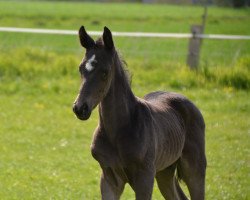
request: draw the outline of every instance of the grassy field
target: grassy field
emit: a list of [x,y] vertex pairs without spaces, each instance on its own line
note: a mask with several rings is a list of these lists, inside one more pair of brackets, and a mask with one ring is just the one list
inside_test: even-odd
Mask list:
[[[64,36],[12,33],[0,33],[0,198],[5,200],[24,199],[100,199],[99,184],[100,169],[97,163],[90,155],[90,145],[93,131],[98,122],[98,114],[96,110],[89,121],[81,122],[74,117],[71,107],[78,91],[80,80],[78,73],[78,65],[84,53],[79,44],[77,36]],[[175,91],[185,95],[198,105],[204,116],[206,123],[206,148],[208,163],[206,182],[206,199],[224,199],[228,200],[249,199],[250,170],[249,166],[250,106],[249,98],[250,80],[250,41],[204,41],[201,59],[201,68],[196,72],[189,71],[185,65],[186,52],[188,41],[172,39],[155,39],[115,38],[116,45],[127,62],[129,70],[133,77],[132,86],[134,93],[141,97],[152,90],[162,90]],[[63,2],[36,2],[0,1],[0,26],[30,27],[77,30],[82,23],[90,30],[101,30],[105,24],[115,31],[180,32],[189,32],[189,26],[194,23],[198,23],[203,10],[199,7],[180,7],[163,5],[69,3]],[[241,34],[250,35],[250,9],[235,10],[210,7],[206,33]],[[133,191],[127,186],[122,200],[134,199]],[[155,184],[153,199],[159,200],[163,199]]]
[[[95,30],[100,31],[106,24],[112,31],[131,31],[189,33],[191,24],[200,24],[203,11],[203,7],[152,5],[128,4],[111,4],[59,2],[48,2],[4,1],[0,1],[0,26],[26,27],[67,29],[78,30],[81,24],[85,25],[88,30]],[[184,39],[159,39],[117,38],[116,42],[119,47],[126,58],[135,57],[142,59],[148,58],[148,60],[157,59],[178,62],[185,65],[187,50],[188,40]],[[25,47],[30,46],[38,48],[42,47],[46,49],[62,53],[75,53],[79,52],[79,44],[75,37],[69,36],[62,36],[22,34],[0,33],[0,48],[4,50],[12,49],[14,47]],[[220,8],[212,7],[208,9],[208,16],[205,33],[218,34],[227,34],[250,35],[250,9],[244,9],[237,10],[226,8],[222,9]],[[250,41],[224,41],[204,40],[203,45],[201,59],[201,64],[209,67],[215,66],[219,63],[224,66],[232,66],[239,57],[246,55],[250,52]]]

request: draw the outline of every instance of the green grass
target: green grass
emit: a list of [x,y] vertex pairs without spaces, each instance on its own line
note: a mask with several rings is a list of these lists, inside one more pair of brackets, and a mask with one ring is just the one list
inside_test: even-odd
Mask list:
[[[1,183],[0,196],[4,199],[19,199],[20,195],[26,199],[43,198],[62,199],[99,199],[99,167],[90,154],[89,148],[93,131],[98,121],[96,110],[88,122],[81,122],[75,118],[71,110],[71,106],[77,93],[79,85],[79,76],[76,70],[70,69],[71,65],[75,65],[78,58],[71,55],[63,56],[59,54],[28,50],[21,50],[14,60],[7,61],[6,55],[0,58],[0,64],[7,62],[8,70],[1,78],[1,93],[0,103],[1,107],[0,148],[0,172]],[[177,66],[177,70],[173,68],[168,72],[162,73],[166,70],[164,66],[159,66],[155,69],[145,68],[141,65],[134,68],[129,68],[133,74],[133,90],[139,97],[150,91],[160,89],[176,91],[184,94],[195,102],[203,112],[207,126],[207,155],[208,159],[207,182],[207,199],[245,199],[248,193],[248,177],[249,169],[247,165],[249,150],[249,124],[248,120],[250,109],[249,96],[247,91],[207,81],[201,86],[189,85],[189,81],[194,81],[196,75]],[[178,74],[183,78],[190,79],[183,82],[181,87],[177,85],[171,86],[173,80],[178,81]],[[133,193],[128,187],[123,199],[133,199]],[[154,189],[154,199],[161,199],[158,189]],[[205,75],[200,71],[200,79],[205,79]],[[173,73],[175,78],[170,79]],[[196,84],[203,83],[198,80]],[[0,65],[1,70],[4,65]],[[27,73],[31,70],[31,74]]]
[[[77,67],[84,53],[80,47],[76,36],[60,36],[11,33],[0,33],[0,182],[0,198],[5,200],[24,199],[100,199],[99,183],[100,169],[98,164],[90,155],[90,145],[93,132],[98,122],[98,114],[96,109],[88,122],[81,122],[74,117],[71,107],[79,88],[80,80]],[[250,107],[249,97],[250,81],[250,45],[248,41],[203,41],[202,67],[196,72],[191,71],[184,65],[188,40],[115,38],[115,42],[128,64],[128,68],[133,76],[132,87],[135,94],[141,97],[150,91],[159,90],[175,91],[184,94],[194,102],[202,110],[206,123],[206,148],[208,163],[206,182],[206,199],[227,199],[234,200],[250,198],[249,187],[250,175],[249,162],[249,143],[250,125],[249,121]],[[202,11],[201,7],[149,6],[144,6],[137,4],[94,4],[43,2],[0,2],[0,26],[17,26],[71,29],[77,29],[80,24],[86,24],[89,29],[98,30],[105,24],[115,30],[124,31],[135,31],[188,32],[190,23],[199,22]],[[211,33],[221,33],[250,34],[247,21],[249,17],[249,9],[238,10],[217,8],[211,7],[209,11],[211,18],[208,19],[207,31]],[[127,186],[122,200],[134,199],[133,191]],[[153,199],[163,199],[155,183]],[[121,11],[125,8],[129,8],[127,14]],[[97,19],[102,21],[98,24],[92,24]],[[140,9],[145,9],[142,16]],[[216,54],[211,59],[209,54]],[[39,25],[39,20],[44,23]],[[235,20],[232,16],[237,16]]]
[[[117,31],[138,31],[161,32],[189,32],[191,23],[200,23],[203,12],[203,7],[156,5],[128,4],[107,4],[71,2],[40,2],[12,1],[4,1],[0,3],[0,10],[1,16],[0,23],[2,26],[35,27],[73,29],[79,29],[79,24],[83,24],[91,29],[98,30],[103,26],[108,25],[113,29]],[[241,34],[250,34],[249,26],[250,13],[249,9],[235,10],[227,8],[221,9],[222,8],[211,7],[208,11],[208,23],[206,29],[207,34],[208,33]]]

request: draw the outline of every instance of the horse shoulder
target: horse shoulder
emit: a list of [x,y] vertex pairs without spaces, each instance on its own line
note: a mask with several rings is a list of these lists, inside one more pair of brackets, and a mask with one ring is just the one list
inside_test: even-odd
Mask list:
[[117,147],[119,151],[119,154],[122,160],[125,164],[134,163],[145,163],[145,159],[149,160],[153,159],[151,150],[152,142],[153,139],[152,134],[152,123],[151,114],[149,109],[147,105],[139,99],[135,110],[131,116],[130,124],[119,131],[119,136],[117,139]]
[[111,167],[116,166],[119,159],[118,158],[117,152],[115,148],[111,143],[107,137],[107,134],[105,134],[105,130],[98,126],[95,131],[91,146],[91,151],[92,155],[102,166]]

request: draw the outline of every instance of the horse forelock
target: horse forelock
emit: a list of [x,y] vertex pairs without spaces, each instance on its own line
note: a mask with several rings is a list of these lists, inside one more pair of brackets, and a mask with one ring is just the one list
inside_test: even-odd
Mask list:
[[98,47],[104,47],[104,43],[102,37],[101,37],[97,39],[95,43],[95,46]]

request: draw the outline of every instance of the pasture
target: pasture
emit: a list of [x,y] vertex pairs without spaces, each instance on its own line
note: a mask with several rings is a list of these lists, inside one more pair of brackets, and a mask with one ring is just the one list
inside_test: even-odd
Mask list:
[[[98,122],[98,114],[96,109],[88,122],[80,122],[74,115],[72,111],[72,104],[77,94],[80,83],[80,77],[78,73],[78,65],[84,53],[84,49],[80,47],[77,36],[47,35],[20,33],[0,33],[0,199],[100,199],[99,184],[100,171],[97,162],[90,156],[90,145],[93,132]],[[250,79],[250,41],[225,41],[205,40],[202,47],[201,68],[195,72],[189,70],[185,65],[188,41],[184,39],[173,39],[115,38],[115,44],[128,64],[128,68],[132,76],[132,87],[135,94],[140,97],[151,91],[158,90],[175,91],[183,94],[193,101],[201,110],[206,122],[206,150],[208,162],[206,182],[206,199],[248,199],[250,195],[249,191],[250,171],[249,167],[250,105],[249,99]],[[202,7],[182,7],[163,5],[77,3],[57,2],[0,1],[0,26],[30,27],[39,28],[68,29],[77,30],[82,24],[86,26],[87,30],[101,30],[106,25],[114,31],[169,32],[183,32],[188,33],[190,25],[201,21],[201,16],[203,11]],[[208,20],[205,33],[235,34],[250,35],[250,9],[239,10],[211,7],[208,11]],[[127,185],[122,200],[134,199],[134,195],[131,189]],[[155,183],[153,199],[163,199]]]

